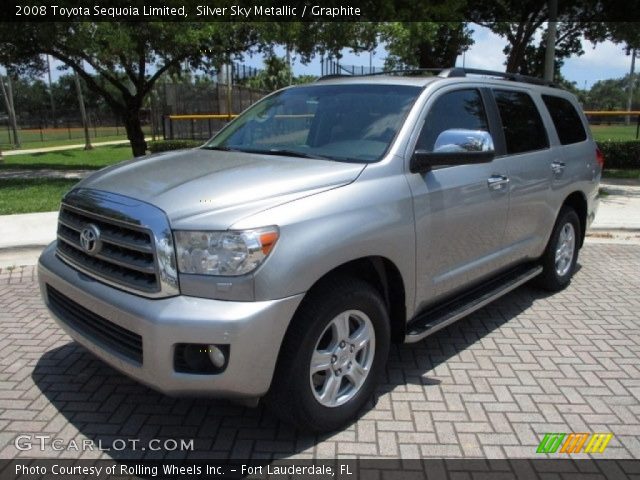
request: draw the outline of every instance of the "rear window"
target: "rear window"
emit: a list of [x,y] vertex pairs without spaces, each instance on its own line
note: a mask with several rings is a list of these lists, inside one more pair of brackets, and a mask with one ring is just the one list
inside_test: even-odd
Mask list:
[[503,90],[495,90],[494,94],[503,126],[508,154],[516,154],[548,148],[549,144],[546,130],[537,108],[532,99],[527,93]]
[[560,141],[562,145],[577,143],[586,140],[587,136],[579,115],[572,103],[565,98],[549,95],[542,95],[543,100],[549,112],[554,124]]

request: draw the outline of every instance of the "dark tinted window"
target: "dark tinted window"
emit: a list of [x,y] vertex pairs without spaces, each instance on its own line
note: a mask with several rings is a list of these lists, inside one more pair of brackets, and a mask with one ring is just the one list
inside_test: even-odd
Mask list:
[[563,145],[581,142],[587,138],[582,122],[578,113],[572,104],[567,100],[563,98],[549,95],[543,95],[542,98],[551,116],[560,140]]
[[448,129],[465,129],[489,131],[484,106],[479,91],[474,89],[465,89],[451,92],[444,94],[436,100],[428,113],[416,147],[423,150],[432,151],[439,134]]
[[532,99],[528,94],[521,92],[495,90],[494,93],[502,122],[506,141],[507,153],[514,154],[547,148],[549,146],[547,134],[537,108]]

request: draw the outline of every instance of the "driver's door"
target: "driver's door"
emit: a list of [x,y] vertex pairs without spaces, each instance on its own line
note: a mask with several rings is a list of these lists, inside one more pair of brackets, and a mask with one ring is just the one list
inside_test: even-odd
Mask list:
[[[506,159],[498,157],[487,163],[436,167],[424,173],[406,173],[412,191],[416,224],[417,266],[416,290],[417,298],[416,307],[420,309],[446,295],[480,280],[505,265],[505,258],[502,254],[504,233],[507,221],[509,198],[509,185]],[[446,130],[455,129],[481,130],[495,133],[496,119],[481,90],[469,87],[462,89],[449,89],[439,94],[428,102],[423,125],[413,150],[433,151],[438,136]],[[502,149],[502,137],[494,135],[497,153]]]

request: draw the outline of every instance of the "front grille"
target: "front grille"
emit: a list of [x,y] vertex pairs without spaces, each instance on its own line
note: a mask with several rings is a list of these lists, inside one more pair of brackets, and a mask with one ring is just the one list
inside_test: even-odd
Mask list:
[[72,328],[91,339],[105,349],[114,351],[137,363],[142,364],[143,358],[143,348],[141,336],[117,325],[78,304],[47,284],[47,294],[50,308],[59,319]]
[[[103,279],[115,286],[146,293],[154,293],[161,289],[156,265],[152,235],[148,230],[66,205],[62,205],[59,215],[57,252],[60,256],[86,273]],[[96,254],[88,254],[80,243],[81,231],[91,224],[99,229],[102,246]]]

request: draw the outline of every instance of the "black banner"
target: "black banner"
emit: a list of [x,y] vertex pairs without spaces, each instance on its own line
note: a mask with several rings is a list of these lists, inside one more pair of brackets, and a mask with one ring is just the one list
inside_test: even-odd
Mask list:
[[552,459],[525,459],[503,460],[469,459],[423,460],[384,460],[380,459],[358,460],[287,460],[262,461],[248,460],[217,461],[213,460],[93,460],[15,459],[11,460],[0,460],[0,478],[22,480],[49,479],[78,479],[120,480],[140,478],[169,480],[178,479],[238,479],[242,478],[257,479],[275,478],[290,479],[388,480],[455,479],[493,480],[530,479],[585,479],[593,480],[616,479],[640,479],[640,460]]
[[[543,20],[547,18],[546,2],[527,0],[516,2],[504,0],[472,0],[465,1],[433,0],[322,0],[317,2],[308,0],[167,0],[160,2],[137,0],[126,1],[120,0],[5,0],[0,11],[0,21],[22,22],[121,21],[208,22],[285,22],[289,21],[310,22],[318,21],[363,22],[372,21],[495,22],[520,22],[526,20]],[[558,22],[638,22],[640,18],[640,0],[558,0]]]

